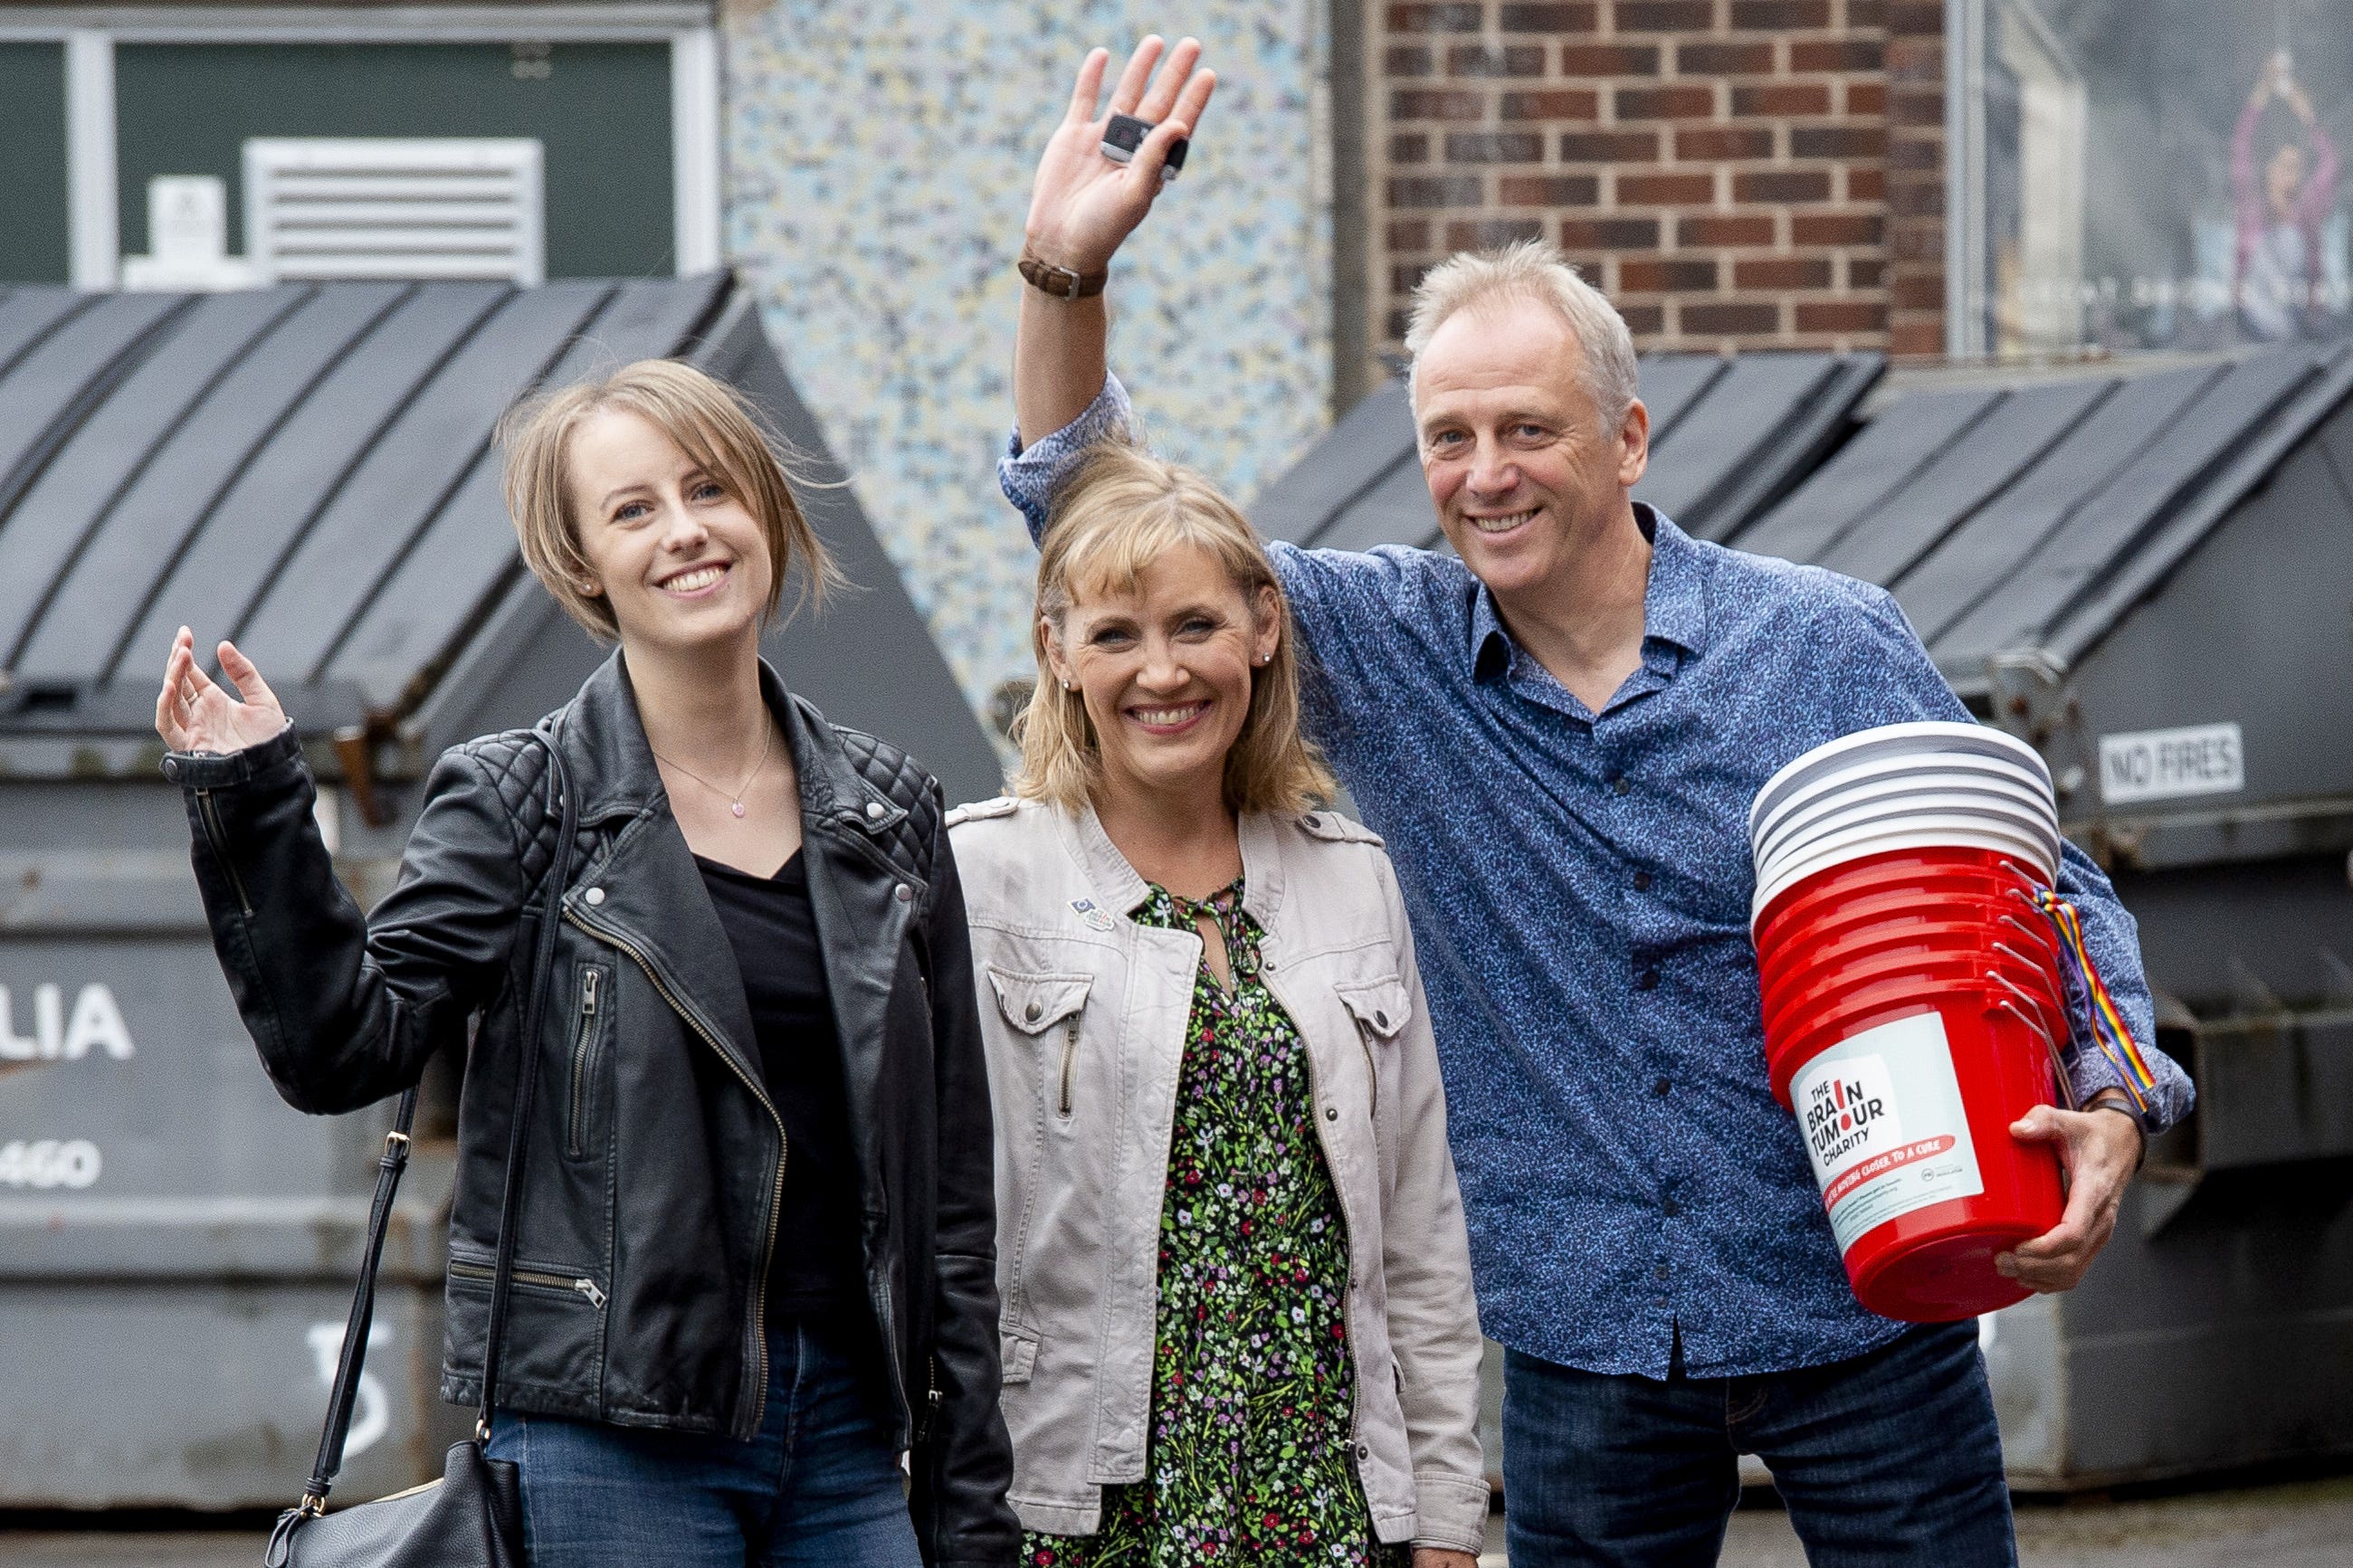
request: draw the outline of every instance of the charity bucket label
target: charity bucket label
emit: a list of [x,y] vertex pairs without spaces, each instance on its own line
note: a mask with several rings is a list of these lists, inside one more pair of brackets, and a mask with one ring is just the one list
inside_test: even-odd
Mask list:
[[1978,1194],[1984,1190],[1940,1014],[1931,1012],[1870,1028],[1816,1056],[1796,1078],[1791,1088],[1800,1127],[1838,1244],[1842,1251],[1879,1224],[1932,1205]]

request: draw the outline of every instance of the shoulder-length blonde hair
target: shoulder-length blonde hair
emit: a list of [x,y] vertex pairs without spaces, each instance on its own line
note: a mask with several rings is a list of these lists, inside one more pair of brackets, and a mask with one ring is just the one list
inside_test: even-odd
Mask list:
[[1076,810],[1103,778],[1099,739],[1080,691],[1062,689],[1048,658],[1047,625],[1059,635],[1072,605],[1101,595],[1134,593],[1149,564],[1170,550],[1191,545],[1218,561],[1255,612],[1261,588],[1271,592],[1280,626],[1271,662],[1253,669],[1250,707],[1224,763],[1224,804],[1232,812],[1300,812],[1328,802],[1337,790],[1319,754],[1300,732],[1300,675],[1291,609],[1263,544],[1243,515],[1202,476],[1122,442],[1107,442],[1095,449],[1059,493],[1041,542],[1032,635],[1039,675],[1029,702],[1013,729],[1022,754],[1015,793]]
[[746,507],[760,525],[770,553],[773,579],[766,614],[775,616],[788,575],[797,567],[801,584],[795,606],[818,602],[844,581],[796,498],[788,475],[787,448],[733,389],[695,367],[670,360],[635,361],[602,376],[524,400],[501,419],[497,439],[505,450],[504,491],[525,563],[567,613],[596,639],[617,641],[618,628],[607,597],[583,588],[595,575],[583,549],[569,484],[569,450],[578,428],[590,416],[610,409],[630,412],[651,423]]

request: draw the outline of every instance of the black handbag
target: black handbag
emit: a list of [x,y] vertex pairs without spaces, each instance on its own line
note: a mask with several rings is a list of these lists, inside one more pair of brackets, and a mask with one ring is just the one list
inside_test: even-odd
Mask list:
[[481,1394],[474,1435],[448,1450],[443,1479],[327,1514],[325,1502],[342,1462],[372,1321],[376,1278],[394,1197],[407,1159],[417,1091],[402,1094],[382,1157],[361,1268],[314,1466],[300,1502],[279,1518],[265,1552],[265,1568],[523,1568],[525,1557],[519,1477],[514,1464],[487,1457],[522,1188],[520,1179],[537,1074],[539,1026],[554,956],[557,930],[576,829],[576,817],[557,746],[546,733],[534,733],[549,756],[547,780],[561,828],[542,892],[534,964],[519,1038],[522,1045],[505,1174],[481,1372]]

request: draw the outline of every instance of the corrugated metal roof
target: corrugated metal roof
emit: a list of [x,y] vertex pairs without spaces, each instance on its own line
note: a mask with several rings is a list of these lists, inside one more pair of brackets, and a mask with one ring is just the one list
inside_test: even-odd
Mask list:
[[[1641,358],[1641,395],[1651,418],[1651,468],[1635,492],[1702,538],[1734,541],[1758,513],[1800,479],[1846,433],[1857,406],[1885,370],[1885,357],[1873,353],[1764,353],[1735,356],[1660,353]],[[1401,376],[1370,394],[1253,503],[1252,519],[1268,536],[1314,546],[1360,550],[1386,542],[1435,547],[1441,542],[1418,462],[1405,383]]]
[[[500,494],[494,423],[518,395],[644,356],[681,356],[747,388],[797,447],[822,458],[821,437],[760,333],[751,300],[724,272],[692,279],[558,282],[524,289],[487,283],[330,283],[209,295],[83,294],[45,287],[0,293],[0,734],[136,735],[152,725],[154,680],[176,626],[196,626],[202,644],[230,636],[257,660],[308,731],[418,710],[452,667],[478,684],[497,679],[497,664],[465,658],[465,645],[496,621],[538,623],[553,606],[526,578]],[[811,517],[864,587],[815,629],[804,621],[779,637],[801,664],[795,681],[839,717],[895,736],[928,734],[941,771],[983,794],[997,787],[994,755],[848,489],[812,491]],[[877,649],[886,649],[892,681],[875,682]]]
[[1830,567],[1892,590],[1947,676],[1967,691],[1983,684],[1986,659],[2000,653],[2040,649],[2070,662],[2098,639],[2309,432],[2353,395],[2353,348],[2284,349],[2135,376],[2113,374],[2057,382],[1913,393],[1894,399],[1823,467],[1736,542],[1744,548]]

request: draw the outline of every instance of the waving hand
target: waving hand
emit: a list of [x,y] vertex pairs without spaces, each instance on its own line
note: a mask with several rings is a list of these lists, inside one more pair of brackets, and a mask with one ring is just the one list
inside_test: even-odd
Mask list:
[[[1096,113],[1109,56],[1104,49],[1092,50],[1081,66],[1067,112],[1050,142],[1037,172],[1026,234],[1031,250],[1042,259],[1085,274],[1102,270],[1127,236],[1144,220],[1162,188],[1161,170],[1175,142],[1191,135],[1215,88],[1214,72],[1194,69],[1201,51],[1197,39],[1179,40],[1155,79],[1165,41],[1149,35],[1135,48],[1112,92],[1107,112]],[[1126,113],[1155,123],[1155,129],[1127,164],[1113,163],[1100,152],[1110,113]]]

